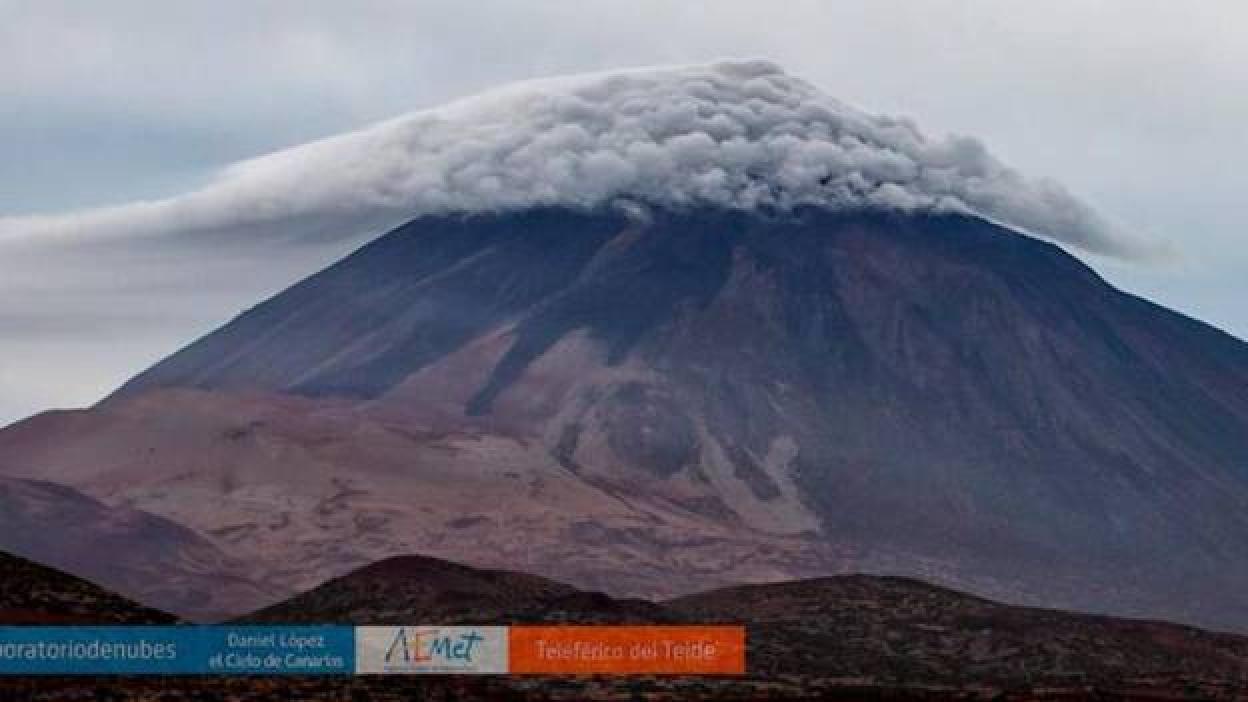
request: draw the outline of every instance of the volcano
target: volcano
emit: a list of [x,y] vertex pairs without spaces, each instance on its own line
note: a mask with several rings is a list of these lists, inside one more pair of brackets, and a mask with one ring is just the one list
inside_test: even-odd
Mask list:
[[[242,315],[139,375],[91,410],[48,412],[0,431],[0,467],[9,475],[65,483],[96,498],[157,514],[196,530],[271,586],[299,590],[385,557],[408,553],[534,573],[619,596],[663,598],[719,586],[853,572],[914,576],[1015,603],[1174,619],[1214,628],[1248,630],[1248,347],[1216,329],[1117,290],[1062,248],[1020,230],[1107,251],[1094,218],[1054,188],[1033,188],[967,143],[926,143],[903,122],[871,121],[810,96],[807,88],[765,68],[737,66],[676,75],[690,111],[635,95],[671,97],[671,75],[614,76],[509,100],[517,123],[545,125],[527,141],[486,129],[480,104],[386,125],[386,131],[318,145],[306,163],[325,165],[324,153],[350,147],[432,149],[448,163],[437,199],[425,188],[411,220]],[[680,187],[664,196],[631,185],[659,155],[619,141],[642,129],[682,164]],[[482,168],[464,191],[465,166],[426,143],[454,117],[470,122]],[[531,163],[534,145],[582,158],[570,172],[595,182],[572,189]],[[626,169],[604,166],[603,143],[618,149]],[[546,181],[511,192],[518,171]],[[247,173],[271,173],[294,157],[280,156]],[[583,115],[580,125],[545,123],[552,116]],[[654,133],[694,128],[706,139]]]
[[518,213],[416,219],[241,316],[141,375],[93,410],[43,414],[0,434],[7,466],[172,518],[205,533],[272,580],[298,588],[381,555],[416,550],[478,564],[521,568],[628,595],[670,595],[704,586],[858,570],[918,575],[1023,602],[1240,626],[1248,622],[1248,605],[1233,586],[1248,579],[1248,347],[1225,334],[1114,289],[1057,247],[969,216],[797,211],[781,214],[652,210],[644,220],[613,212],[537,209]]

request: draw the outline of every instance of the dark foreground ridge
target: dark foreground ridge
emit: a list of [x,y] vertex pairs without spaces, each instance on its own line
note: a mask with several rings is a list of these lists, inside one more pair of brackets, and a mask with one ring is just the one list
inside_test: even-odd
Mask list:
[[177,623],[177,617],[144,606],[72,575],[0,551],[0,626],[15,625],[63,625],[90,624],[163,625]]
[[658,603],[616,599],[521,573],[473,568],[415,555],[390,559],[354,572],[243,620],[273,623],[353,623],[359,625],[392,625],[417,622],[452,624],[567,623],[575,624],[630,623],[745,624],[748,628],[750,678],[770,684],[797,680],[799,688],[843,685],[853,680],[886,687],[935,686],[963,689],[981,685],[1009,688],[1028,684],[1116,686],[1133,681],[1156,681],[1164,687],[1201,681],[1248,682],[1248,638],[1166,623],[1131,620],[1006,605],[906,578],[853,575],[771,584],[731,587]]
[[423,622],[477,625],[531,623],[617,624],[630,623],[663,623],[679,619],[662,605],[638,599],[616,599],[602,593],[584,591],[557,581],[514,571],[479,569],[434,558],[404,555],[378,562],[239,620],[243,623],[267,623],[399,625]]
[[[65,699],[81,693],[102,699],[181,700],[346,699],[355,700],[549,699],[556,700],[725,699],[1237,699],[1248,694],[1248,638],[1159,622],[1138,621],[1005,605],[911,579],[859,575],[727,588],[659,603],[616,599],[524,573],[479,569],[425,557],[388,558],[243,619],[238,623],[323,623],[373,625],[408,623],[473,624],[544,623],[734,623],[748,626],[748,674],[741,678],[648,677],[546,678],[527,677],[453,678],[396,676],[341,678],[0,679],[0,699]],[[76,593],[90,584],[11,558],[3,563],[16,562],[54,589],[59,584]],[[116,604],[100,610],[115,617]]]

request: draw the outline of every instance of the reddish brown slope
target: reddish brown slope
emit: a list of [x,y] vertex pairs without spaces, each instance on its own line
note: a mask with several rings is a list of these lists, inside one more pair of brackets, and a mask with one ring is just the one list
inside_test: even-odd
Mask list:
[[259,605],[288,595],[289,589],[261,585],[248,576],[245,569],[195,532],[168,519],[125,507],[110,507],[71,488],[46,482],[0,478],[0,550],[69,571],[133,598],[192,619],[207,620],[217,619],[242,607]]

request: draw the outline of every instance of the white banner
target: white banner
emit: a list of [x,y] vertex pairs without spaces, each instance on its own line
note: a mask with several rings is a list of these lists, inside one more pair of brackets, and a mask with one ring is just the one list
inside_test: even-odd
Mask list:
[[391,627],[356,627],[356,672],[362,674],[499,674],[508,672],[508,627],[421,626],[414,625]]

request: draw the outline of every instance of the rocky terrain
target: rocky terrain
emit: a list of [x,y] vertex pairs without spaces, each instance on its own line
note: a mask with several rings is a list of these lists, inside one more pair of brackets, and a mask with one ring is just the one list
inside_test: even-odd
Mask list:
[[1134,684],[1169,686],[1224,684],[1248,692],[1248,638],[1154,621],[1119,619],[1043,609],[1009,606],[906,578],[861,576],[845,576],[777,584],[737,587],[684,597],[664,604],[690,621],[748,623],[750,674],[765,678],[809,675],[813,680],[862,680],[887,686],[918,684],[966,689],[982,684],[1011,688],[1028,684],[1057,687],[1084,684],[1110,688]]
[[0,551],[0,625],[148,624],[152,625],[171,624],[178,621],[176,617],[147,607],[71,575]]
[[245,623],[277,623],[401,625],[417,622],[435,622],[443,624],[505,624],[530,622],[591,624],[658,623],[674,619],[674,615],[655,603],[634,599],[618,599],[599,592],[587,592],[556,581],[517,572],[479,569],[437,559],[419,556],[401,556],[382,561],[330,581],[318,587],[241,619]]
[[359,625],[565,623],[653,623],[744,624],[747,628],[747,678],[757,685],[788,684],[792,690],[861,685],[885,688],[1014,689],[1030,685],[1115,687],[1152,681],[1161,687],[1218,683],[1248,692],[1248,638],[1161,622],[1122,619],[1006,605],[907,578],[853,575],[771,584],[731,587],[660,602],[621,600],[520,573],[480,570],[424,557],[399,557],[366,567],[242,620],[247,622],[354,623]]

